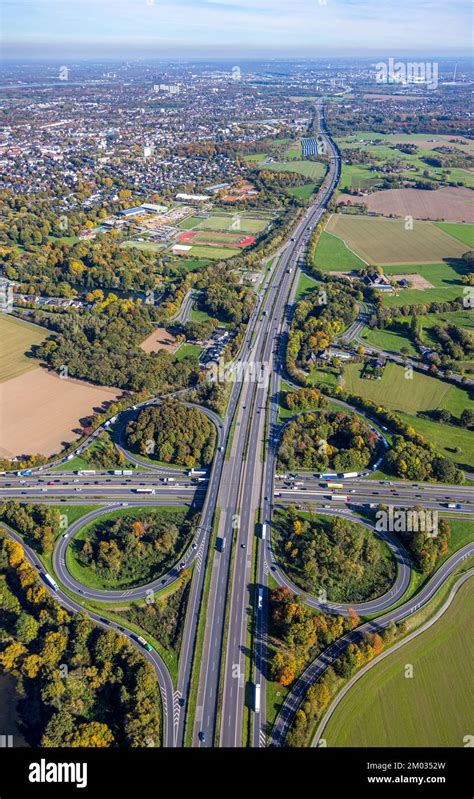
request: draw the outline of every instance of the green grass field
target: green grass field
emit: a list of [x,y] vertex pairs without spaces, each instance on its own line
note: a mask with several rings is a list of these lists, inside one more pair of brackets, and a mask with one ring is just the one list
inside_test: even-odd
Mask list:
[[38,345],[49,335],[49,331],[43,330],[36,326],[19,320],[10,314],[1,314],[0,319],[0,338],[2,342],[2,361],[0,369],[0,382],[11,379],[39,366],[39,361],[32,357],[27,357],[26,353],[30,351],[32,345]]
[[238,213],[240,214],[222,215],[212,215],[205,219],[199,220],[199,224],[196,226],[198,230],[226,231],[238,233],[249,233],[254,234],[262,231],[268,226],[268,220],[257,218]]
[[467,245],[470,249],[474,249],[474,225],[463,224],[459,223],[436,223],[436,226],[445,232]]
[[298,282],[295,298],[296,301],[300,300],[303,295],[313,290],[318,287],[322,283],[319,283],[308,275],[302,272],[299,277]]
[[179,266],[183,268],[187,271],[197,271],[204,268],[209,265],[210,261],[209,259],[189,258],[188,257],[184,258],[179,257],[179,261],[178,262]]
[[341,271],[348,272],[366,267],[366,265],[355,253],[351,251],[341,239],[325,231],[322,231],[315,253],[314,262],[316,267],[323,271]]
[[[470,729],[470,709],[472,705],[472,696],[470,688],[470,669],[474,654],[474,620],[470,610],[474,600],[474,582],[472,578],[460,588],[449,608],[432,627],[375,666],[354,685],[338,706],[323,733],[328,746],[335,747],[392,747],[440,746],[463,747],[465,736]],[[408,663],[413,666],[413,678],[405,678],[405,668]]]
[[344,366],[345,387],[350,392],[368,399],[384,407],[414,415],[418,411],[441,409],[449,410],[458,417],[465,407],[474,407],[474,403],[469,399],[468,391],[427,375],[414,371],[412,379],[405,379],[405,371],[403,367],[393,363],[387,363],[381,380],[369,380],[360,378],[361,364],[351,363]]
[[[462,279],[463,275],[468,273],[469,269],[463,261],[456,259],[437,264],[415,264],[387,265],[383,267],[384,273],[388,276],[399,274],[401,275],[418,274],[422,276],[431,283],[435,288],[450,288],[462,285]],[[418,291],[421,297],[427,290]]]
[[269,156],[269,152],[260,152],[262,153],[251,154],[244,156],[244,159],[248,164],[253,165],[258,164]]
[[[402,164],[401,173],[407,181],[411,181],[423,178],[423,174],[427,169],[430,179],[441,183],[445,181],[443,168],[430,165],[424,159],[436,156],[429,144],[433,143],[434,137],[427,134],[386,135],[373,131],[357,131],[352,136],[338,137],[336,140],[342,149],[360,149],[365,153],[370,154],[376,163],[381,166],[391,161],[398,161]],[[343,164],[340,189],[352,186],[354,188],[364,188],[383,176],[375,170],[370,170],[367,164]],[[461,182],[465,186],[472,187],[474,183],[474,175],[466,169],[454,167],[449,170],[449,181]],[[412,143],[417,145],[416,153],[408,154],[392,148],[394,143]],[[436,146],[447,144],[452,147],[451,137],[436,135]],[[454,145],[460,151],[468,154],[473,152],[473,143],[469,141],[466,145]]]
[[241,254],[242,250],[239,248],[230,248],[201,245],[192,245],[190,250],[188,251],[191,256],[195,258],[217,260],[224,260]]
[[198,357],[202,351],[202,348],[196,345],[183,343],[179,348],[175,354],[175,360],[180,361],[189,356],[193,356]]
[[417,221],[412,229],[405,229],[405,220],[366,217],[362,215],[335,215],[331,216],[326,226],[326,231],[335,235],[345,242],[347,246],[368,263],[381,265],[394,264],[438,263],[445,258],[459,259],[468,248],[457,239],[447,234],[433,223]]
[[343,164],[341,171],[341,179],[338,188],[338,193],[347,188],[360,188],[362,189],[381,184],[381,176],[375,171],[371,170],[368,166],[355,164]]
[[375,329],[371,330],[366,328],[360,337],[368,344],[380,348],[388,352],[399,353],[402,347],[406,347],[409,351],[410,356],[418,357],[418,353],[408,336],[402,333],[394,332],[387,330],[381,330]]
[[302,186],[291,187],[287,190],[289,194],[304,199],[308,199],[318,188],[320,184],[318,183],[309,183]]
[[[473,433],[461,427],[444,424],[404,413],[399,413],[401,418],[429,441],[434,444],[441,454],[456,463],[461,469],[474,470],[474,458]],[[459,452],[454,452],[454,449],[459,449]]]
[[194,216],[190,216],[185,219],[179,223],[178,227],[185,230],[189,230],[194,228],[203,221],[202,217]]
[[265,170],[285,172],[283,171],[295,172],[312,180],[321,179],[325,176],[326,169],[323,163],[319,162],[304,160],[293,160],[288,162],[280,161],[276,161],[259,165],[260,167]]
[[314,367],[311,371],[308,377],[308,381],[310,385],[315,386],[321,384],[329,386],[332,388],[336,388],[338,384],[338,374],[336,370],[330,367],[318,368],[320,367]]

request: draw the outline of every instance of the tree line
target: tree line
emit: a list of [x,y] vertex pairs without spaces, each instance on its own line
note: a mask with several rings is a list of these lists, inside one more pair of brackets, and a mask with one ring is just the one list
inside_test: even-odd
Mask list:
[[20,696],[19,709],[22,731],[29,745],[35,747],[135,747],[160,745],[160,702],[158,686],[153,668],[127,639],[111,630],[104,630],[95,625],[85,613],[70,614],[47,591],[34,568],[26,560],[23,547],[0,531],[0,602],[2,609],[0,625],[0,667],[15,677]]

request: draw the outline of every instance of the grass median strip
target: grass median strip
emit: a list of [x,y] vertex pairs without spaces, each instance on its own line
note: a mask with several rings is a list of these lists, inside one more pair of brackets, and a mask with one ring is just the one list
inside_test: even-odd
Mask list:
[[198,626],[195,645],[191,677],[191,685],[185,726],[184,745],[190,747],[193,745],[193,732],[196,710],[199,681],[199,674],[202,657],[207,609],[215,550],[215,546],[221,511],[220,507],[216,507],[209,547],[208,561],[206,565],[206,572],[201,600]]

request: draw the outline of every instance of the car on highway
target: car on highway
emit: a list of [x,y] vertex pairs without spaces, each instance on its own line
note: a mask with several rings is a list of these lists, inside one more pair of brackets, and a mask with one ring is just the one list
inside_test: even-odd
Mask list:
[[200,730],[198,736],[200,742],[204,743],[206,740],[206,735],[204,731],[202,730]]

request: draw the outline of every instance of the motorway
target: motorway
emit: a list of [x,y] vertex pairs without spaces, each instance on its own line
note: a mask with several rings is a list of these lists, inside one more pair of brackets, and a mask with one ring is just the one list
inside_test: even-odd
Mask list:
[[[184,471],[160,466],[127,451],[123,443],[126,424],[142,407],[162,401],[159,397],[122,412],[113,426],[106,423],[76,449],[79,456],[104,429],[110,429],[127,460],[136,464],[132,474],[120,475],[97,471],[93,476],[66,472],[66,456],[22,478],[0,475],[0,499],[99,506],[72,524],[58,542],[53,555],[54,570],[61,585],[55,596],[66,608],[77,612],[85,599],[110,603],[120,598],[139,599],[173,584],[182,568],[194,567],[180,653],[177,686],[173,684],[159,653],[142,651],[155,668],[163,700],[165,746],[183,746],[190,738],[194,746],[240,747],[244,744],[245,710],[254,700],[246,694],[251,684],[261,684],[261,710],[250,714],[250,745],[257,747],[267,745],[265,686],[267,622],[268,576],[302,594],[275,561],[271,538],[261,539],[262,522],[271,531],[273,509],[293,503],[303,508],[340,515],[373,529],[370,523],[353,514],[370,505],[384,504],[399,508],[419,505],[457,517],[472,512],[470,487],[460,486],[379,481],[356,478],[342,480],[341,506],[321,484],[321,479],[308,473],[282,479],[275,476],[276,454],[282,427],[278,422],[280,382],[284,375],[284,356],[295,293],[306,246],[337,185],[340,171],[340,157],[325,129],[322,111],[318,106],[320,128],[330,154],[329,171],[315,200],[294,228],[289,241],[280,248],[260,288],[257,303],[251,315],[237,363],[244,367],[262,365],[261,380],[245,379],[233,383],[225,419],[201,407],[217,428],[217,451],[205,483],[195,483]],[[83,586],[67,570],[66,547],[85,525],[115,507],[187,504],[201,510],[200,523],[191,542],[171,570],[150,583],[125,591],[104,591]],[[389,609],[405,595],[410,579],[410,563],[406,552],[395,537],[383,533],[396,556],[397,579],[387,594],[371,602],[352,605],[360,613],[386,613],[371,625],[402,619],[432,597],[429,586],[439,586],[472,550],[466,547],[447,561],[417,596],[395,610]],[[292,689],[276,723],[270,743],[281,746],[294,712],[309,685],[354,635],[372,627],[364,625],[336,642],[311,664]],[[304,599],[310,606],[332,612],[347,613],[347,604],[321,602],[304,592]],[[86,612],[102,626],[115,627],[137,644],[135,634],[86,608]],[[348,332],[357,341],[366,318],[364,310]],[[227,541],[222,552],[210,547],[214,526],[218,537]],[[201,613],[204,623],[202,650],[197,660],[197,634]],[[183,302],[178,318],[186,319],[193,299],[190,292]],[[195,718],[190,717],[189,701],[194,687],[197,696]],[[203,608],[206,570],[210,569],[209,594]],[[27,555],[37,568],[43,568],[32,550],[25,546]],[[257,587],[263,588],[263,603],[259,608],[255,595]],[[339,401],[341,405],[371,419],[367,414]],[[184,391],[173,395],[186,401]]]
[[[263,365],[267,379],[244,385],[230,460],[225,464],[219,500],[221,511],[219,534],[227,543],[225,550],[214,558],[198,692],[198,705],[193,741],[207,746],[216,745],[238,747],[243,743],[243,720],[246,688],[245,655],[248,644],[248,620],[252,605],[252,554],[257,513],[263,501],[263,513],[267,514],[271,506],[271,494],[261,498],[262,466],[260,459],[261,446],[265,433],[265,415],[270,376],[273,372],[273,356],[296,273],[295,268],[302,256],[313,229],[321,217],[339,179],[339,159],[334,151],[329,171],[315,202],[299,222],[270,275],[271,284],[265,298],[265,307],[253,338],[249,354],[249,362]],[[265,743],[261,729],[258,733],[258,743]],[[264,713],[259,714],[264,725]],[[222,726],[218,731],[219,718]]]

